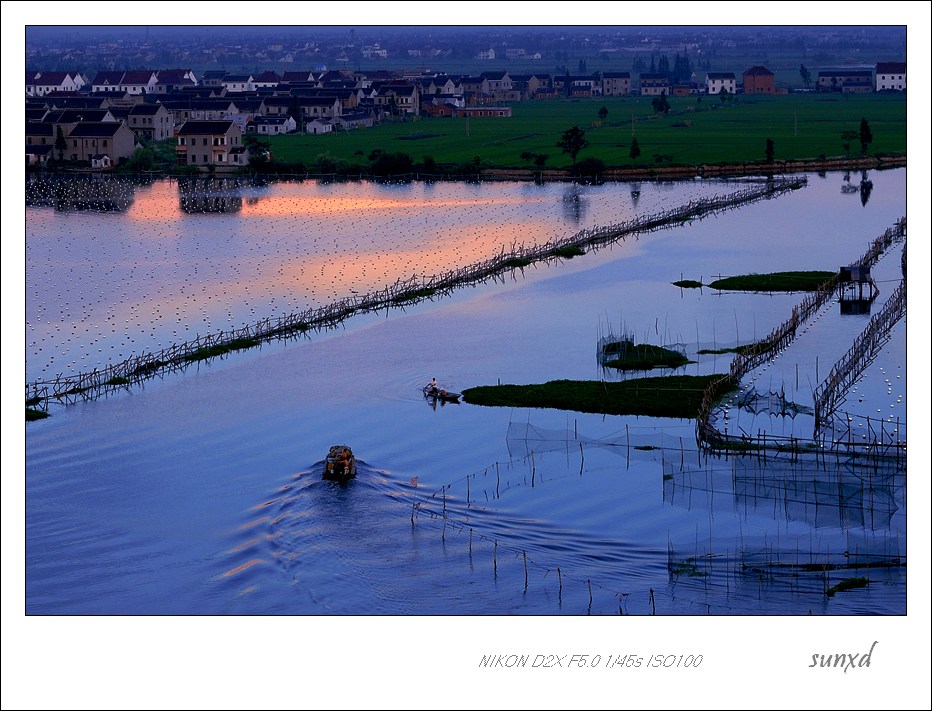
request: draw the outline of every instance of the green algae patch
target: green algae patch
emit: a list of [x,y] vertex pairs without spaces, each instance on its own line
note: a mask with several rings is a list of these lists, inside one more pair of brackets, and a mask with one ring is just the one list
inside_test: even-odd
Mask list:
[[624,370],[647,370],[658,367],[676,368],[690,362],[684,355],[676,351],[648,344],[635,344],[629,340],[623,340],[604,344],[602,351],[603,357],[616,356],[603,359],[602,366]]
[[868,578],[864,577],[857,577],[853,578],[847,578],[835,585],[831,587],[825,592],[828,597],[833,597],[836,593],[858,588],[867,587],[869,583]]

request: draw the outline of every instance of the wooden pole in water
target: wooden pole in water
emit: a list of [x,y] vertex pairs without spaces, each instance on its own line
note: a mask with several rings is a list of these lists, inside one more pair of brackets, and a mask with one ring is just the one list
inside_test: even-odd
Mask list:
[[527,590],[528,584],[528,572],[527,563],[526,550],[523,550],[523,557],[525,576],[525,590]]

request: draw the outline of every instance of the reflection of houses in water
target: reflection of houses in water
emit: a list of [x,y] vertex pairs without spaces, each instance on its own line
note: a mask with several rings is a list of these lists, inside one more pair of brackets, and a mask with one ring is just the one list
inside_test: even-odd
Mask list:
[[580,189],[578,184],[572,183],[564,193],[562,201],[564,215],[568,220],[576,223],[580,222],[585,213],[587,206],[587,199]]
[[861,527],[872,531],[889,529],[893,515],[898,511],[897,496],[905,492],[905,461],[881,461],[862,466],[843,461],[827,462],[811,457],[796,459],[770,456],[766,459],[748,456],[709,459],[707,466],[696,470],[671,468],[669,461],[664,471],[663,500],[671,505],[706,509],[710,511],[740,509],[790,521],[802,521],[820,527]]
[[192,178],[179,180],[180,206],[181,210],[187,213],[227,213],[240,211],[243,205],[242,188],[241,180],[233,178]]
[[136,181],[129,178],[118,178],[96,174],[83,174],[64,176],[27,175],[25,197],[27,206],[48,206],[62,212],[94,211],[99,212],[124,212],[134,203]]

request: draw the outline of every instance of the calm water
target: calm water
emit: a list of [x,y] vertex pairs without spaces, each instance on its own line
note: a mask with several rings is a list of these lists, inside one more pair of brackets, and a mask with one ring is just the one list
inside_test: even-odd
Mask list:
[[[52,417],[26,427],[26,612],[32,615],[654,615],[902,615],[906,613],[906,568],[871,568],[869,586],[828,597],[826,588],[865,571],[808,572],[807,562],[842,563],[854,556],[907,557],[905,463],[868,469],[850,464],[706,458],[697,454],[692,421],[454,405],[430,407],[419,390],[432,375],[454,391],[485,384],[622,377],[598,366],[598,338],[626,332],[647,343],[676,344],[697,361],[678,372],[726,372],[729,356],[695,356],[698,347],[727,347],[761,338],[786,319],[801,295],[726,294],[676,288],[670,282],[752,272],[838,268],[857,259],[872,240],[906,213],[905,170],[870,173],[871,195],[841,193],[842,174],[812,175],[802,190],[517,274],[401,310],[355,317],[336,330],[225,357],[99,400],[51,408]],[[92,369],[171,342],[289,312],[484,259],[511,245],[533,243],[735,189],[722,182],[590,186],[503,184],[402,185],[289,183],[260,186],[224,185],[208,195],[163,179],[144,186],[27,185],[27,381]],[[832,302],[767,373],[755,373],[754,384],[810,406],[818,353],[822,378],[870,318],[842,315]],[[906,418],[905,319],[844,408],[855,415]],[[362,461],[357,479],[343,486],[320,480],[320,460],[333,443],[349,443]],[[777,416],[739,413],[735,426],[792,432],[810,425]],[[898,284],[899,246],[877,269],[880,292],[874,312]]]

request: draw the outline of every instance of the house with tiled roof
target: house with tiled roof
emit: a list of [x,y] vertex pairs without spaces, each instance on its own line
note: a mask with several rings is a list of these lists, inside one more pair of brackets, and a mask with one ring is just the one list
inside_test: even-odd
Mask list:
[[26,149],[26,166],[45,166],[50,158],[54,158],[53,149],[53,145],[35,145],[27,144]]
[[643,96],[649,96],[670,95],[670,83],[667,75],[660,73],[643,73],[639,75],[639,94]]
[[626,96],[630,94],[631,88],[631,78],[629,72],[603,72],[601,76],[602,82],[602,94],[605,96]]
[[26,95],[41,97],[54,92],[61,92],[72,93],[80,91],[86,82],[81,74],[77,72],[27,72]]
[[232,96],[231,100],[238,113],[249,119],[267,115],[267,111],[265,105],[265,97],[248,95],[250,96]]
[[480,76],[462,76],[459,80],[459,84],[463,93],[480,94],[487,94],[487,87],[486,80]]
[[200,84],[207,87],[218,87],[222,86],[222,82],[227,73],[226,70],[208,70],[203,73]]
[[407,114],[417,114],[420,106],[420,95],[417,86],[395,82],[382,85],[375,99],[377,105],[394,106],[396,111]]
[[240,168],[245,165],[245,154],[242,150],[242,131],[236,123],[230,120],[212,121],[188,120],[183,123],[177,132],[176,156],[179,165],[193,165],[201,169],[211,168],[223,170]]
[[332,121],[325,119],[311,119],[305,123],[305,127],[304,130],[306,134],[316,135],[330,133],[333,131],[334,125]]
[[154,104],[145,103],[137,105],[130,109],[125,120],[128,126],[136,136],[138,140],[157,141],[167,140],[172,137],[174,124],[172,113],[160,103]]
[[89,95],[47,96],[45,99],[47,108],[61,110],[74,108],[77,109],[94,109],[109,108],[109,101],[108,97],[99,94],[97,95]]
[[122,71],[99,71],[91,82],[91,88],[92,92],[102,92],[125,93],[121,88],[121,84],[124,72]]
[[710,72],[706,74],[705,84],[706,86],[706,93],[710,95],[716,95],[724,93],[735,95],[737,91],[737,84],[734,72]]
[[138,96],[156,92],[156,87],[158,83],[158,77],[156,72],[152,70],[135,70],[131,71],[99,71],[91,84],[92,92],[106,92],[123,93]]
[[251,92],[255,90],[253,82],[253,78],[251,74],[226,74],[221,82],[222,86],[226,88],[228,92]]
[[256,89],[265,88],[273,88],[277,87],[280,81],[280,78],[276,72],[269,70],[256,75],[253,78],[253,84]]
[[876,91],[906,91],[906,62],[881,62],[876,65],[876,72],[875,83]]
[[[25,140],[27,148],[31,146],[54,146],[57,135],[57,127],[51,123],[40,121],[33,121],[27,120],[25,128]],[[64,128],[62,134],[64,137]]]
[[170,70],[157,70],[157,81],[153,92],[160,95],[168,94],[190,87],[198,86],[196,76],[192,70],[184,69],[174,69]]
[[873,92],[874,82],[872,70],[834,69],[818,72],[817,88],[819,92],[864,93]]
[[499,95],[503,95],[513,90],[512,80],[507,71],[489,71],[481,73],[481,77],[485,80],[485,90],[495,98]]
[[121,86],[124,92],[131,95],[143,95],[155,92],[158,81],[158,77],[155,71],[149,70],[134,70],[125,72],[121,80]]
[[59,110],[50,110],[42,120],[48,123],[70,125],[86,121],[91,122],[111,122],[117,120],[109,109],[70,108]]
[[121,122],[112,121],[110,122],[80,122],[73,127],[66,137],[67,148],[65,154],[65,159],[84,161],[90,161],[93,155],[104,154],[109,156],[114,163],[118,163],[130,157],[135,150],[136,142],[133,132]]
[[239,113],[238,109],[231,99],[224,97],[202,99],[194,97],[190,98],[177,98],[167,97],[159,101],[171,113],[173,125],[179,125],[189,120],[199,120],[204,121],[225,120],[228,115]]
[[298,82],[314,82],[316,80],[312,72],[308,71],[284,71],[279,84],[290,84]]
[[742,75],[743,92],[746,94],[763,94],[772,95],[776,93],[774,78],[774,73],[763,66],[759,65],[755,65],[745,70]]
[[290,116],[257,116],[248,125],[247,131],[256,133],[260,135],[280,135],[290,133],[296,130],[297,125],[294,119]]

